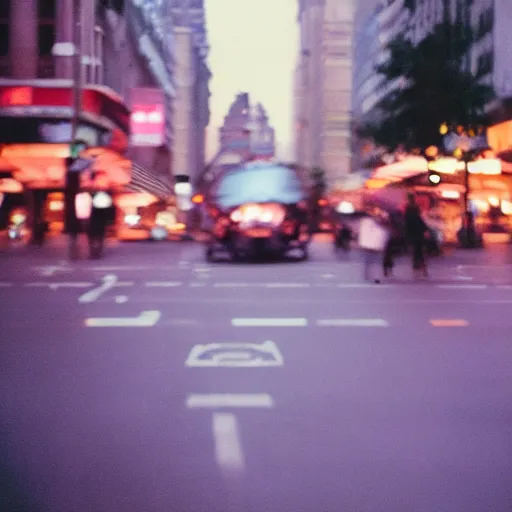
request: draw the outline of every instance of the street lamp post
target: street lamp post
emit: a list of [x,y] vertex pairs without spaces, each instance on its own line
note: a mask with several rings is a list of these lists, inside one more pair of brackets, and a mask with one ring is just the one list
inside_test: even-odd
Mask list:
[[70,151],[70,155],[66,162],[65,202],[66,208],[66,231],[68,232],[69,240],[68,252],[71,259],[77,258],[77,239],[79,231],[79,222],[77,218],[75,203],[76,197],[80,189],[80,172],[73,168],[80,151],[81,145],[77,143],[77,136],[81,109],[82,95],[82,75],[81,46],[83,39],[83,34],[84,26],[82,12],[82,4],[81,0],[72,0],[73,8],[73,67],[72,106]]

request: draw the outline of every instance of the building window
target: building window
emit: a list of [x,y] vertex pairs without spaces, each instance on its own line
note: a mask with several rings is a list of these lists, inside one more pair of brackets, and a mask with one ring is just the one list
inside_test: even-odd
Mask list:
[[0,58],[8,56],[9,50],[9,27],[10,9],[10,5],[11,5],[9,0],[1,0],[0,3]]
[[38,18],[40,22],[49,22],[54,23],[56,16],[56,4],[55,0],[38,0]]
[[46,25],[40,25],[38,29],[38,37],[39,55],[43,56],[52,55],[52,49],[55,43],[55,26],[50,24]]

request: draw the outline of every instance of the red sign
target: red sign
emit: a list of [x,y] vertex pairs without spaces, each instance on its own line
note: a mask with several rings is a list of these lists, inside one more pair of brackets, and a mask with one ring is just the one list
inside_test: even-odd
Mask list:
[[164,94],[160,89],[138,88],[131,91],[131,120],[130,124],[131,130],[131,144],[134,146],[152,146],[156,147],[164,145],[165,139],[165,117]]

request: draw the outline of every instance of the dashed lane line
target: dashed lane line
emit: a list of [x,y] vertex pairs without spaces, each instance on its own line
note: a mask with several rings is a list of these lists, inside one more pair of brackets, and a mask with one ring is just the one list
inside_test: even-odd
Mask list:
[[386,320],[378,318],[363,318],[359,319],[353,318],[340,318],[336,319],[321,319],[316,322],[317,326],[324,327],[389,327],[389,324]]
[[91,282],[34,282],[32,283],[28,283],[23,286],[32,288],[35,287],[43,287],[41,288],[47,287],[52,290],[57,290],[60,288],[86,288],[90,287],[95,284]]
[[237,327],[307,327],[309,321],[305,318],[233,318],[231,322],[232,326]]
[[215,412],[212,418],[212,427],[215,445],[215,459],[221,471],[225,477],[235,477],[244,471],[245,462],[240,437],[237,419],[235,415],[231,413],[223,413]]
[[431,321],[430,319],[430,324],[434,327],[466,327],[470,324],[467,320],[461,319],[432,319]]
[[160,287],[164,288],[171,287],[179,287],[183,285],[183,282],[175,281],[156,281],[154,282],[146,282],[145,285],[147,287]]
[[87,318],[84,323],[88,327],[154,327],[161,317],[161,311],[145,311],[135,318]]

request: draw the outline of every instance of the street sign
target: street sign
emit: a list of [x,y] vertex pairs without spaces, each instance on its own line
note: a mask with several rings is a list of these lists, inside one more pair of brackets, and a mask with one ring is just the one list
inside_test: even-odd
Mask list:
[[266,341],[261,344],[243,343],[213,343],[201,345],[195,345],[192,349],[186,361],[185,365],[189,367],[270,367],[283,366],[283,358],[276,344],[271,341]]

